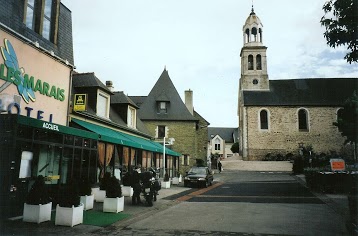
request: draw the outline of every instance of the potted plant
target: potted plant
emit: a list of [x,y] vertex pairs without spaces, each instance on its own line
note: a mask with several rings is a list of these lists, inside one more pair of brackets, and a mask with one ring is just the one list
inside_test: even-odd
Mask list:
[[84,206],[84,210],[88,210],[93,209],[94,201],[94,196],[92,193],[91,185],[88,179],[82,179],[79,186],[80,201]]
[[168,173],[167,172],[164,176],[164,178],[161,185],[163,187],[161,188],[166,188],[166,189],[170,188],[170,181]]
[[100,182],[100,189],[93,194],[95,194],[94,197],[96,202],[103,202],[106,195],[106,190],[108,183],[109,179],[111,178],[111,174],[108,172],[106,172]]
[[61,225],[74,227],[72,226],[83,223],[83,209],[84,209],[83,205],[80,201],[79,189],[77,184],[71,181],[69,184],[61,188],[59,194],[58,203],[56,207],[55,225]]
[[123,211],[124,207],[124,196],[123,198],[122,193],[121,186],[119,181],[116,177],[112,176],[108,181],[108,184],[106,190],[106,196],[104,200],[103,207],[103,212],[113,212],[117,213]]
[[128,172],[123,176],[122,180],[122,184],[124,184],[120,187],[122,187],[122,194],[123,196],[132,197],[133,195],[133,187],[131,187],[131,176],[129,172]]
[[173,185],[177,185],[182,182],[182,177],[180,173],[181,172],[177,172],[177,176],[172,178],[172,183]]
[[30,190],[28,195],[24,204],[23,221],[28,222],[40,223],[46,221],[50,221],[51,218],[52,202],[45,184],[45,178],[41,175],[36,178],[36,179]]

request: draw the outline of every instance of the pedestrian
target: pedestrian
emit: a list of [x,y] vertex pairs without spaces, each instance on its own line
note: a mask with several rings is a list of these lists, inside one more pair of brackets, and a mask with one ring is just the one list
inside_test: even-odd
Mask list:
[[135,168],[131,177],[131,187],[133,188],[132,205],[136,205],[141,204],[140,195],[141,191],[140,178],[139,173],[140,169],[139,168]]
[[221,173],[222,169],[222,164],[219,160],[218,165],[219,173]]

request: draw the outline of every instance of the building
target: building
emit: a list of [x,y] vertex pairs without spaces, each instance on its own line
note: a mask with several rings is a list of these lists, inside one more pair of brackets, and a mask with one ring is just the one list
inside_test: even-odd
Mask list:
[[209,127],[208,132],[208,147],[209,153],[208,151],[209,156],[213,156],[214,154],[218,154],[220,158],[226,159],[225,158],[231,157],[235,154],[231,152],[231,148],[234,143],[238,142],[238,128],[216,127]]
[[164,139],[167,145],[174,151],[182,154],[180,163],[182,167],[182,172],[186,169],[195,164],[198,158],[206,162],[207,146],[207,132],[209,123],[195,111],[193,104],[193,91],[189,90],[185,91],[185,104],[182,100],[169,76],[168,72],[165,68],[156,83],[148,95],[149,96],[129,96],[136,103],[139,108],[138,115],[141,120],[144,124],[151,135],[155,137],[155,141],[163,143]]
[[263,25],[253,9],[252,10],[243,27],[244,44],[241,50],[241,75],[239,87],[239,94],[238,109],[240,136],[240,153],[246,161],[260,159],[269,153],[276,154],[297,154],[299,149],[306,146],[311,146],[316,153],[328,153],[332,151],[339,153],[343,148],[344,139],[334,124],[345,100],[352,95],[354,90],[358,89],[358,78],[333,78],[329,79],[321,78],[288,79],[282,80],[269,80],[267,65],[267,48],[263,42]]

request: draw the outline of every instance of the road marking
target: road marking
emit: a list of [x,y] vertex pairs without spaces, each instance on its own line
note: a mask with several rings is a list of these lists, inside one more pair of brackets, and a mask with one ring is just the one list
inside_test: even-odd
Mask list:
[[179,201],[186,201],[194,197],[196,197],[204,193],[213,189],[222,185],[223,185],[223,182],[218,182],[220,183],[213,184],[213,185],[206,188],[201,189],[193,192],[187,195],[180,197],[175,200]]

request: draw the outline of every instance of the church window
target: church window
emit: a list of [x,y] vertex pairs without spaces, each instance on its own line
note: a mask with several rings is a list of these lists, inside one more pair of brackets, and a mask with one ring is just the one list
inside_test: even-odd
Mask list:
[[256,85],[258,84],[258,80],[257,79],[253,79],[253,84]]
[[268,128],[268,112],[265,110],[261,110],[260,113],[260,129],[263,130],[267,130]]
[[261,55],[257,55],[256,58],[256,70],[262,70],[262,68]]
[[[338,123],[340,119],[341,121],[343,117],[343,109],[338,109],[337,114],[337,121]],[[343,131],[339,128],[338,129],[339,131]]]
[[300,109],[298,112],[298,119],[299,131],[308,131],[308,115],[306,110],[304,109]]
[[253,70],[253,55],[249,55],[248,58],[248,70]]
[[260,27],[259,32],[259,40],[262,44],[263,41],[262,40],[262,30]]
[[257,28],[255,27],[253,27],[251,31],[251,40],[249,41],[257,42]]
[[246,29],[245,34],[245,43],[248,43],[250,38],[250,36],[249,29]]

